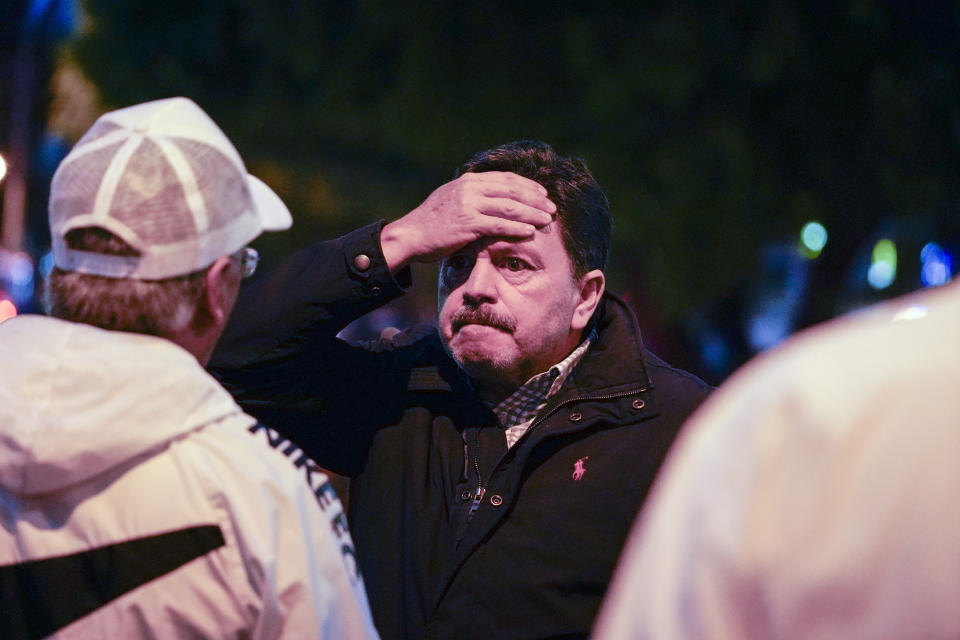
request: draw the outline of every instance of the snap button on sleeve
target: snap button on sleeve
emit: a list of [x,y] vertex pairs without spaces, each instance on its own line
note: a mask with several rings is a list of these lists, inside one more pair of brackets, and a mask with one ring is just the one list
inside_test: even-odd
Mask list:
[[372,285],[369,290],[372,295],[375,296],[379,295],[381,292],[381,288],[377,285]]
[[371,260],[369,256],[362,253],[355,256],[354,260],[354,264],[359,271],[365,271],[369,268],[371,264]]
[[633,400],[632,405],[633,408],[637,410],[643,409],[645,405],[645,401],[639,398],[636,398],[638,399]]
[[583,419],[582,418],[582,413],[578,412],[574,412],[569,415],[569,420],[572,422],[578,422]]
[[490,497],[490,505],[497,507],[501,506],[503,502],[503,498],[500,495],[496,494]]

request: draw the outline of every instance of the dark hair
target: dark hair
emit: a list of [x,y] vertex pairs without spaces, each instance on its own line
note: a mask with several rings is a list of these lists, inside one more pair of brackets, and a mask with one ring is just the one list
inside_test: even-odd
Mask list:
[[592,269],[603,270],[606,266],[611,237],[612,217],[608,200],[599,185],[582,160],[561,155],[545,142],[534,140],[522,140],[508,143],[477,153],[455,171],[455,178],[467,172],[503,171],[512,172],[536,181],[547,189],[550,199],[557,205],[557,214],[563,242],[572,264],[574,278],[579,278]]

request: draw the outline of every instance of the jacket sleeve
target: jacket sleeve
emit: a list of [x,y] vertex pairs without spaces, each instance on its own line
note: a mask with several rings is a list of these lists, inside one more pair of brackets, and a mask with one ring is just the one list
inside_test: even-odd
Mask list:
[[[299,444],[324,467],[350,476],[361,468],[376,420],[366,419],[362,406],[370,406],[371,394],[378,394],[377,384],[384,379],[393,359],[393,352],[349,345],[335,337],[347,324],[402,294],[410,284],[409,268],[393,276],[386,265],[379,243],[382,221],[361,228],[339,238],[319,243],[294,255],[281,266],[240,293],[229,324],[207,367],[247,411]],[[390,394],[380,393],[380,404]]]

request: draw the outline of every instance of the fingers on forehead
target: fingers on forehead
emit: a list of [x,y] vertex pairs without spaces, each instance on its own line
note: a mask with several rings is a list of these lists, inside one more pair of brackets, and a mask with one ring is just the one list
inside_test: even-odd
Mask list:
[[496,218],[491,220],[483,231],[485,237],[481,239],[485,245],[490,243],[488,242],[498,239],[520,239],[532,237],[535,233],[535,227],[529,224],[503,218]]
[[546,194],[546,189],[534,180],[509,172],[493,171],[474,174],[490,188],[499,189],[510,195],[517,195],[531,191],[540,194]]
[[536,225],[549,224],[553,219],[551,215],[540,206],[542,202],[536,201],[531,204],[525,204],[518,199],[507,197],[491,197],[487,200],[485,208],[480,209],[482,213],[489,216],[514,220]]

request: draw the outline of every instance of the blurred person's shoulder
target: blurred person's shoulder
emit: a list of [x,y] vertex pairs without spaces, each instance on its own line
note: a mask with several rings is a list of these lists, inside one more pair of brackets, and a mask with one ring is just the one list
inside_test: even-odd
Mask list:
[[750,376],[753,383],[804,389],[838,395],[845,387],[855,393],[898,381],[916,381],[921,377],[936,375],[943,367],[956,368],[957,360],[952,356],[960,345],[960,286],[952,285],[941,289],[921,291],[859,310],[800,332],[781,346],[759,356],[734,377]]
[[960,348],[960,285],[951,285],[940,289],[918,292],[860,310],[802,331],[777,347],[759,355],[734,374],[706,402],[695,420],[700,436],[712,440],[712,446],[724,446],[727,441],[765,443],[765,447],[803,437],[816,440],[826,447],[838,447],[840,442],[866,437],[883,429],[899,429],[945,407],[954,405],[960,411],[960,395],[953,392],[960,364],[956,356]]

